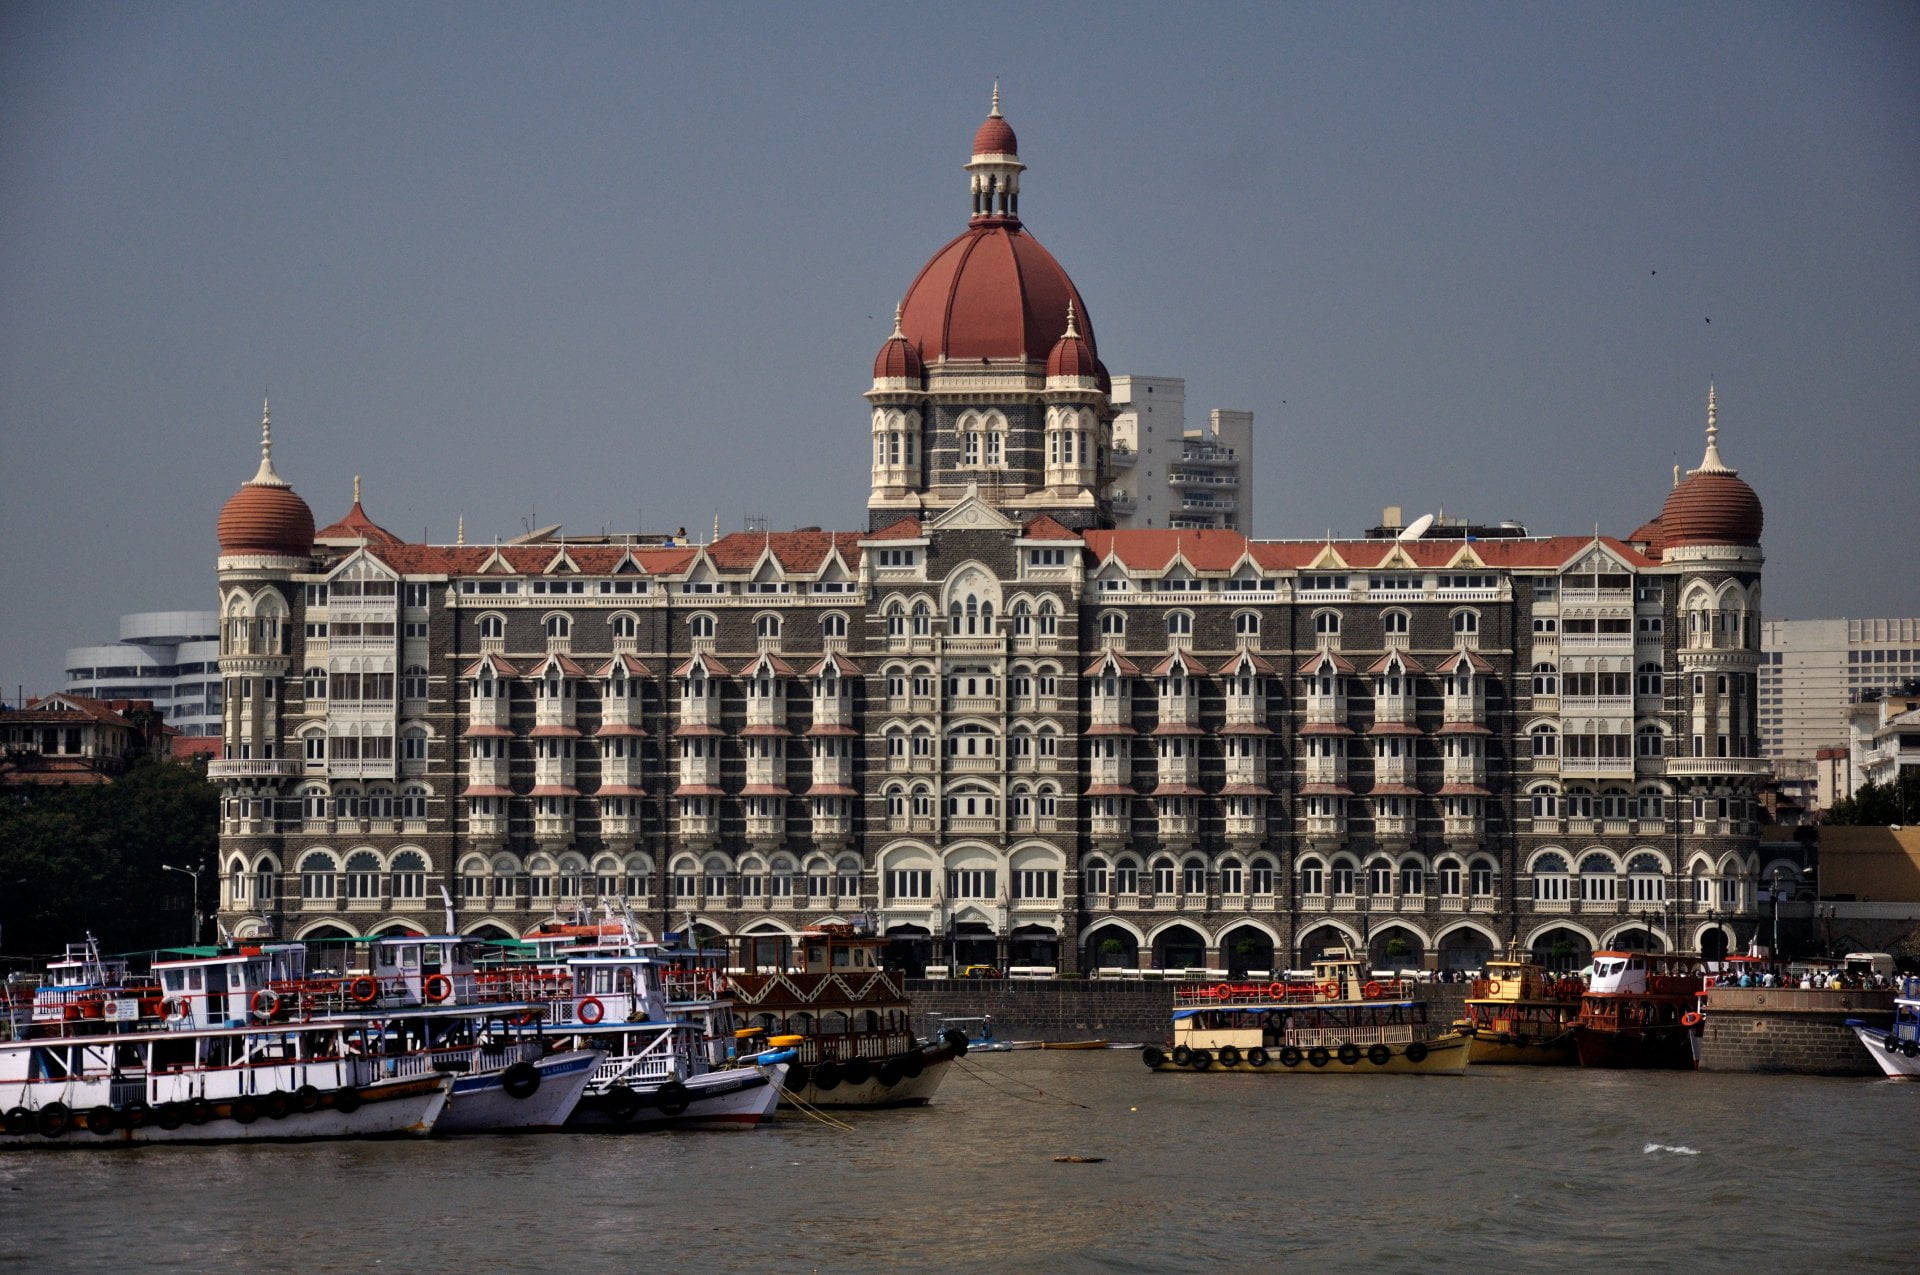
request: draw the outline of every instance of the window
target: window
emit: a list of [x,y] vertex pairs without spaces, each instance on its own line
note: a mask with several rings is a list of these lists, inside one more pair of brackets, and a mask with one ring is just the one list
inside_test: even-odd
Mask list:
[[404,850],[395,855],[392,867],[392,895],[397,900],[419,900],[425,897],[426,865],[425,858],[416,851]]
[[1532,746],[1532,755],[1537,758],[1553,757],[1558,755],[1558,731],[1552,724],[1541,724],[1532,728],[1529,733]]
[[1016,873],[1014,883],[1016,899],[1053,900],[1059,897],[1059,873],[1052,869],[1022,869]]
[[428,750],[427,736],[423,730],[413,729],[403,733],[401,740],[401,758],[405,761],[422,762],[427,760]]
[[1550,786],[1540,786],[1529,791],[1530,815],[1535,818],[1556,818],[1559,812],[1559,793]]
[[1324,893],[1324,876],[1322,863],[1315,859],[1303,860],[1300,866],[1300,889],[1302,894],[1318,896]]
[[993,869],[966,868],[948,871],[948,897],[957,899],[991,900],[997,897],[997,871]]
[[1556,853],[1544,853],[1536,859],[1533,868],[1534,897],[1536,901],[1565,901],[1569,896],[1569,883],[1567,875],[1567,863],[1564,857]]
[[428,694],[428,671],[420,665],[410,665],[405,670],[402,677],[402,697],[411,700],[425,700]]
[[1260,635],[1260,617],[1256,612],[1243,611],[1235,614],[1234,619],[1234,631],[1237,636],[1256,638]]
[[825,638],[841,639],[847,636],[848,628],[846,615],[838,613],[830,613],[822,619],[822,633]]
[[1122,895],[1132,895],[1138,893],[1140,873],[1137,865],[1127,861],[1117,863],[1114,869],[1114,893]]
[[1488,860],[1476,860],[1471,867],[1469,875],[1469,886],[1471,894],[1477,898],[1493,895],[1494,867]]
[[1587,902],[1614,902],[1616,894],[1616,879],[1614,865],[1605,854],[1593,854],[1585,857],[1580,865],[1581,899]]
[[504,638],[504,618],[498,615],[487,615],[480,618],[479,623],[479,634],[482,639],[500,640]]
[[1556,617],[1550,616],[1536,616],[1532,621],[1532,631],[1536,634],[1553,634],[1558,632],[1558,621]]
[[623,613],[611,617],[610,624],[611,635],[616,638],[631,639],[635,637],[637,632],[637,622],[634,615]]
[[713,616],[706,614],[699,614],[690,618],[688,625],[690,637],[694,639],[712,639],[715,631],[715,622]]
[[1330,883],[1332,892],[1339,895],[1350,895],[1355,893],[1356,872],[1351,862],[1341,861],[1334,864],[1330,876]]
[[1102,612],[1100,619],[1100,631],[1103,636],[1114,637],[1124,637],[1125,631],[1125,617],[1122,613],[1115,611]]
[[320,700],[326,697],[328,681],[327,670],[317,667],[309,667],[304,673],[304,695],[309,700]]
[[1243,869],[1238,861],[1229,859],[1223,862],[1219,870],[1220,890],[1223,895],[1237,896],[1243,893],[1244,879]]
[[1557,668],[1554,664],[1542,662],[1532,666],[1532,694],[1541,697],[1549,697],[1558,695],[1558,677]]
[[1166,895],[1174,893],[1176,873],[1174,863],[1169,859],[1163,858],[1155,861],[1152,867],[1152,880],[1155,893]]
[[1635,677],[1635,693],[1642,696],[1657,697],[1663,694],[1663,676],[1660,666],[1655,663],[1643,663],[1638,666]]
[[323,853],[310,853],[301,860],[299,869],[301,895],[303,899],[314,899],[329,900],[334,898],[336,882],[333,863],[330,857]]
[[1183,893],[1192,896],[1204,895],[1206,891],[1206,869],[1204,862],[1190,861],[1183,866],[1181,884]]
[[767,614],[756,617],[755,626],[755,634],[758,639],[775,639],[779,637],[781,632],[781,623],[779,617],[775,615]]
[[890,899],[901,900],[922,900],[931,898],[931,870],[924,869],[893,869],[888,874],[888,894]]
[[1416,863],[1402,864],[1400,871],[1400,893],[1405,896],[1418,896],[1426,894],[1425,871]]
[[371,851],[355,851],[349,856],[346,865],[346,898],[359,900],[372,900],[380,898],[380,861],[378,855]]
[[1390,610],[1382,613],[1381,620],[1383,632],[1389,635],[1404,636],[1410,632],[1410,618],[1407,612],[1400,610]]
[[1447,859],[1440,863],[1437,870],[1440,892],[1443,896],[1456,897],[1461,895],[1463,881],[1461,867],[1457,860]]
[[1110,877],[1108,865],[1103,859],[1089,860],[1083,869],[1083,892],[1088,895],[1103,896],[1109,892]]
[[1314,628],[1316,635],[1323,637],[1339,636],[1341,629],[1341,622],[1340,615],[1333,611],[1319,611],[1314,614]]
[[1479,631],[1479,612],[1466,610],[1454,613],[1452,620],[1452,630],[1458,636],[1476,635]]

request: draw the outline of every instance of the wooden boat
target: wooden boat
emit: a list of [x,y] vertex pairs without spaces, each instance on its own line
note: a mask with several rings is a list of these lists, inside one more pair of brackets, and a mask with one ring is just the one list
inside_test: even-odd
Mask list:
[[1104,1039],[1093,1039],[1074,1041],[1042,1041],[1039,1047],[1045,1050],[1103,1050],[1109,1047],[1109,1042]]
[[1337,948],[1314,963],[1312,980],[1259,985],[1203,984],[1177,987],[1171,1051],[1150,1045],[1142,1049],[1142,1061],[1153,1071],[1240,1071],[1309,1074],[1464,1074],[1473,1039],[1456,1029],[1430,1030],[1424,1002],[1412,998],[1413,984],[1399,980],[1381,982],[1367,977],[1359,959]]
[[887,942],[845,925],[823,925],[802,932],[794,946],[794,968],[774,973],[741,973],[728,975],[728,990],[745,1025],[740,1037],[763,1036],[770,1042],[790,1043],[797,1055],[785,1082],[789,1091],[808,1105],[831,1107],[894,1107],[926,1104],[935,1095],[948,1064],[968,1048],[966,1036],[955,1029],[922,1041],[910,1029],[910,1005],[901,978],[882,963]]
[[1454,1026],[1473,1038],[1470,1054],[1473,1065],[1517,1065],[1570,1066],[1578,1063],[1574,1032],[1585,984],[1578,978],[1554,979],[1541,965],[1511,954],[1507,959],[1488,961],[1486,977],[1472,982],[1464,1016]]
[[1691,1070],[1697,1067],[1703,1019],[1700,1009],[1704,974],[1700,958],[1665,954],[1618,951],[1594,952],[1592,981],[1583,996],[1574,1036],[1582,1067]]

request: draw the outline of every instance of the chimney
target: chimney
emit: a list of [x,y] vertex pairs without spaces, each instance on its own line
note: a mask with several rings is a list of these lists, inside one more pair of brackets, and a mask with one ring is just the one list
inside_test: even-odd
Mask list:
[[1390,529],[1400,529],[1403,525],[1403,511],[1401,506],[1388,506],[1383,509],[1381,521],[1382,527]]

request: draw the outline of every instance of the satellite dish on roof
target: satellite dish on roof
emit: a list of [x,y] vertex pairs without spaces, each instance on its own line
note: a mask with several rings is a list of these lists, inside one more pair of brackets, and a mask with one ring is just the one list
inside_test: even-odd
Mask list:
[[1435,521],[1435,515],[1429,513],[1421,516],[1403,530],[1396,538],[1400,541],[1410,541],[1420,539]]

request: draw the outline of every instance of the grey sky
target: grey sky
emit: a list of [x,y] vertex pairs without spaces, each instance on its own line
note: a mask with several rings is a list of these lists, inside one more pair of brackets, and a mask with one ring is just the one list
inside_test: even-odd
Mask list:
[[1659,509],[1673,463],[1698,463],[1708,376],[1719,382],[1723,451],[1766,502],[1770,615],[1912,614],[1920,609],[1920,355],[1920,5],[934,6],[102,6],[13,4],[0,11],[0,683],[57,686],[64,646],[111,639],[119,612],[212,604],[215,513],[253,469],[260,391],[274,395],[278,466],[326,523],[344,512],[358,471],[372,516],[406,536],[504,538],[533,516],[577,529],[737,526],[749,511],[784,525],[862,526],[869,366],[912,273],[965,222],[965,151],[997,74],[1027,163],[1021,212],[1086,295],[1110,369],[1187,377],[1189,424],[1219,405],[1257,413],[1259,534],[1356,533],[1388,503],[1523,521],[1538,531],[1625,533]]

